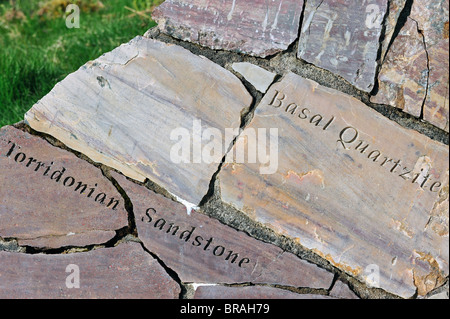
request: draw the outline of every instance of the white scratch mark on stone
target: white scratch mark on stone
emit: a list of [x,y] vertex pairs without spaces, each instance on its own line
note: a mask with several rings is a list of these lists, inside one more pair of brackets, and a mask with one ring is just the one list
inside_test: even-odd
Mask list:
[[281,10],[282,3],[283,1],[281,0],[279,5],[278,10],[276,14],[274,22],[271,27],[271,30],[275,29],[277,27],[279,14]]
[[232,6],[230,11],[227,16],[227,20],[230,21],[232,18],[234,11],[235,10],[236,0],[233,0]]

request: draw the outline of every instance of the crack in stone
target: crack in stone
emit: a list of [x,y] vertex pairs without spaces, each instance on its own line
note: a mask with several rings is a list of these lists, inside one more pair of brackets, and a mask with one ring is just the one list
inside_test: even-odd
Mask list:
[[411,20],[415,22],[417,28],[417,32],[421,35],[422,39],[427,62],[427,77],[426,82],[425,93],[423,101],[421,106],[421,110],[419,118],[421,120],[425,119],[424,118],[424,110],[426,101],[428,96],[429,88],[430,68],[430,61],[428,52],[427,47],[427,45],[424,32],[420,28],[419,23],[414,19],[410,17],[409,17]]
[[[442,130],[413,116],[407,114],[388,105],[377,104],[370,102],[371,95],[356,88],[340,76],[297,58],[296,50],[298,49],[301,29],[301,25],[299,25],[299,37],[285,50],[264,58],[244,55],[239,53],[222,50],[216,50],[205,47],[195,43],[185,42],[160,32],[157,27],[148,30],[143,36],[167,43],[179,45],[196,55],[203,56],[217,64],[225,68],[235,62],[248,62],[256,65],[276,74],[280,77],[290,71],[305,78],[313,80],[324,86],[335,89],[339,91],[354,97],[376,111],[405,128],[414,130],[431,138],[447,145],[449,144],[449,135]],[[412,0],[408,0],[408,2],[403,9],[386,52],[388,52],[390,46],[398,34],[405,20],[409,14]],[[301,24],[304,24],[304,17],[302,17]],[[250,88],[247,88],[251,94]]]

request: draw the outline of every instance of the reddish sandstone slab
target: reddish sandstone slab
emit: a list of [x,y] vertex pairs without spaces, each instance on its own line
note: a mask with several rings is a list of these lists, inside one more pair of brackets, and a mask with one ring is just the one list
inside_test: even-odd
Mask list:
[[290,73],[281,82],[274,84],[258,106],[248,129],[278,128],[278,169],[273,175],[260,174],[261,164],[243,163],[235,160],[225,165],[218,176],[223,200],[246,213],[250,217],[280,233],[296,238],[305,247],[313,250],[347,273],[395,294],[406,297],[412,296],[418,287],[422,287],[419,291],[423,293],[442,283],[443,278],[448,275],[448,155],[448,147],[411,130],[404,129],[354,98]]
[[449,0],[431,0],[429,1],[415,1],[412,5],[411,12],[405,24],[393,42],[383,62],[379,77],[379,89],[376,95],[371,98],[372,102],[386,104],[397,107],[417,117],[421,117],[426,121],[448,132],[449,128],[449,113],[448,92],[449,78],[448,31],[449,21],[448,16]]
[[0,252],[0,298],[23,299],[74,299],[78,298],[87,299],[136,299],[174,299],[179,297],[180,287],[164,270],[155,259],[145,252],[138,243],[125,243],[113,248],[105,248],[94,250],[89,252],[54,255],[37,254],[33,255],[18,253]]
[[376,95],[370,99],[372,102],[386,104],[399,108],[412,115],[419,117],[422,111],[422,104],[425,98],[427,88],[428,66],[427,57],[422,37],[417,31],[417,24],[413,19],[408,19],[388,52],[379,75],[379,89]]
[[377,55],[379,48],[379,41],[382,30],[382,22],[387,10],[387,0],[370,0],[366,1],[354,0],[339,1],[335,0],[312,0],[306,2],[304,17],[300,38],[298,53],[298,57],[341,76],[359,89],[368,92],[373,89],[376,73],[377,61]]
[[258,241],[203,214],[193,211],[188,215],[184,206],[129,181],[119,174],[113,173],[114,177],[129,196],[132,202],[139,236],[148,250],[154,252],[167,266],[175,271],[183,282],[204,283],[242,283],[247,282],[277,284],[297,287],[328,288],[332,282],[333,274],[298,258],[292,254],[284,252],[278,247]]
[[287,49],[287,47],[297,39],[300,18],[303,6],[303,0],[275,0],[271,1],[255,0],[234,0],[230,1],[214,0],[167,0],[154,11],[152,17],[158,22],[158,26],[161,31],[179,39],[196,43],[214,49],[220,49],[234,51],[262,57],[268,56]]
[[114,187],[102,174],[100,170],[69,152],[52,146],[44,140],[9,126],[0,129],[0,236],[4,238],[17,238],[20,245],[55,248],[65,246],[84,246],[106,242],[115,236],[115,231],[128,225],[128,219],[121,196]]
[[[265,286],[230,287],[220,286],[201,286],[196,289],[194,296],[194,299],[336,299],[328,296],[313,294],[300,294],[281,289]],[[265,309],[263,307],[260,313],[264,313]]]

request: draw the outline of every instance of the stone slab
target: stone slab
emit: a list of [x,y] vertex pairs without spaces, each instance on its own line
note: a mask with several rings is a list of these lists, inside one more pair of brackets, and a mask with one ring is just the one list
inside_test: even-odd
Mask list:
[[[84,154],[93,160],[110,166],[139,181],[149,178],[180,198],[197,205],[207,193],[210,181],[231,141],[227,143],[223,138],[214,140],[215,156],[207,164],[202,158],[198,160],[199,153],[196,148],[212,137],[204,135],[207,129],[212,127],[223,132],[225,128],[239,128],[241,112],[250,106],[252,98],[235,75],[207,59],[193,54],[184,48],[142,37],[138,37],[93,61],[88,63],[59,83],[25,115],[25,120],[33,129],[52,135],[69,147]],[[190,148],[180,155],[175,146],[185,140]]]
[[246,62],[240,62],[238,63],[233,63],[232,66],[233,70],[239,73],[261,93],[265,93],[269,87],[275,80],[276,74],[268,71],[256,65]]
[[423,38],[417,31],[417,25],[415,21],[411,19],[407,19],[406,23],[396,38],[388,52],[379,74],[379,88],[377,94],[371,98],[372,103],[387,104],[400,109],[416,117],[421,117],[423,102],[426,96],[428,72],[428,63]]
[[194,210],[188,214],[184,206],[165,197],[155,193],[126,179],[113,171],[112,175],[128,195],[132,203],[139,237],[147,249],[157,255],[166,265],[177,273],[182,282],[195,283],[257,283],[276,284],[296,287],[329,288],[333,279],[333,274],[301,259],[290,253],[284,252],[276,246],[259,241],[250,237],[245,233],[238,231]]
[[390,0],[388,4],[389,5],[389,9],[386,16],[385,27],[384,38],[382,42],[381,54],[380,56],[383,60],[388,50],[390,44],[393,39],[395,29],[399,21],[400,14],[405,7],[407,0]]
[[[201,286],[196,289],[194,296],[194,299],[251,299],[255,300],[258,299],[336,299],[328,296],[312,294],[300,294],[286,290],[276,288],[267,286],[253,286],[237,287],[215,286]],[[260,312],[264,314],[264,307]]]
[[[254,118],[246,129],[278,128],[278,166],[275,174],[260,174],[260,164],[243,163],[232,159],[227,161],[218,176],[223,201],[236,207],[253,219],[281,233],[297,240],[302,245],[327,259],[335,266],[362,281],[403,297],[410,297],[418,290],[423,293],[442,283],[443,278],[448,275],[448,192],[449,152],[448,147],[411,130],[404,129],[354,98],[289,72],[280,82],[273,85],[256,109]],[[232,151],[236,155],[236,145]]]
[[359,297],[345,284],[341,281],[336,281],[336,282],[331,291],[330,292],[330,296],[341,299],[359,299]]
[[429,1],[415,1],[412,5],[411,12],[406,22],[387,53],[378,77],[379,83],[379,89],[376,95],[371,98],[371,102],[386,104],[397,107],[414,116],[422,118],[426,121],[448,132],[449,128],[449,104],[448,99],[449,77],[449,57],[448,53],[449,41],[449,16],[449,0],[431,0]]
[[83,246],[104,243],[113,238],[118,230],[128,225],[128,215],[125,209],[123,198],[113,185],[102,174],[101,170],[80,159],[70,152],[54,147],[44,140],[10,126],[0,129],[0,237],[17,239],[20,245],[39,247],[56,248],[66,246]]
[[312,0],[306,2],[303,23],[300,36],[298,52],[298,57],[310,63],[339,75],[361,90],[369,92],[373,89],[375,81],[380,37],[382,33],[382,23],[387,10],[387,0],[347,0],[343,1],[331,0]]
[[265,57],[287,49],[297,38],[300,19],[303,6],[303,0],[274,0],[270,1],[256,0],[234,0],[230,1],[214,0],[167,0],[153,11],[152,17],[158,24],[159,29],[163,32],[181,40],[193,42],[214,49],[228,50],[256,56]]
[[0,298],[5,299],[178,299],[180,292],[180,287],[164,270],[155,259],[145,252],[138,243],[124,243],[112,248],[103,248],[87,252],[55,255],[0,252]]

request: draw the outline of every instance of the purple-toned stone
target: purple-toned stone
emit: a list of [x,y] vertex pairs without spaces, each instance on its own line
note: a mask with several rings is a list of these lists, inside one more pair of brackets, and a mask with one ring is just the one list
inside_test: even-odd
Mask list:
[[330,296],[341,299],[359,299],[359,297],[345,284],[341,281],[337,281],[330,292]]
[[[412,130],[408,130],[384,117],[355,98],[289,72],[280,82],[273,84],[256,109],[252,120],[245,130],[278,129],[278,139],[263,148],[267,154],[270,146],[272,175],[260,172],[267,167],[263,159],[259,162],[249,162],[230,157],[217,175],[222,200],[240,210],[250,218],[286,236],[296,239],[305,247],[312,250],[343,271],[367,283],[403,297],[412,297],[417,290],[423,295],[443,284],[448,273],[448,171],[448,147]],[[229,153],[237,154],[240,139]],[[278,152],[271,152],[276,141]]]
[[103,175],[99,169],[69,152],[53,146],[43,139],[10,126],[0,129],[0,237],[17,239],[20,245],[53,248],[68,246],[83,246],[104,243],[113,238],[118,230],[128,225],[128,217],[122,197],[113,185]]
[[[265,286],[253,286],[237,287],[215,286],[201,286],[196,289],[194,296],[194,299],[335,299],[335,298],[323,295],[313,294],[300,294],[286,290]],[[262,312],[264,312],[264,308],[262,308]]]
[[378,76],[379,86],[378,92],[370,100],[375,103],[387,104],[400,109],[414,116],[422,119],[448,132],[449,128],[449,104],[448,99],[449,77],[449,20],[448,16],[449,0],[432,0],[428,1],[413,1],[411,12],[404,25],[390,47]]
[[328,289],[333,279],[333,274],[290,253],[285,252],[276,246],[259,241],[242,232],[238,231],[194,210],[188,213],[183,205],[168,199],[128,180],[113,171],[112,175],[128,195],[132,203],[139,237],[147,249],[157,255],[167,266],[175,271],[183,282],[202,283],[258,283],[275,284],[298,287],[323,288]]
[[180,291],[179,285],[170,277],[156,260],[143,250],[139,243],[124,243],[112,248],[102,248],[87,252],[55,255],[0,252],[0,299],[7,299],[128,299],[173,299],[178,298]]
[[230,1],[216,0],[167,0],[154,11],[152,16],[157,22],[161,31],[179,39],[196,43],[214,49],[228,50],[263,57],[271,55],[284,50],[297,39],[300,19],[303,6],[303,0],[274,0],[270,1],[256,0],[234,0]]
[[371,0],[367,1],[351,0],[338,1],[334,0],[308,0],[306,4],[299,42],[298,57],[321,68],[328,70],[341,76],[359,89],[368,92],[373,89],[375,80],[380,37],[382,33],[382,23],[387,10],[387,0]]

